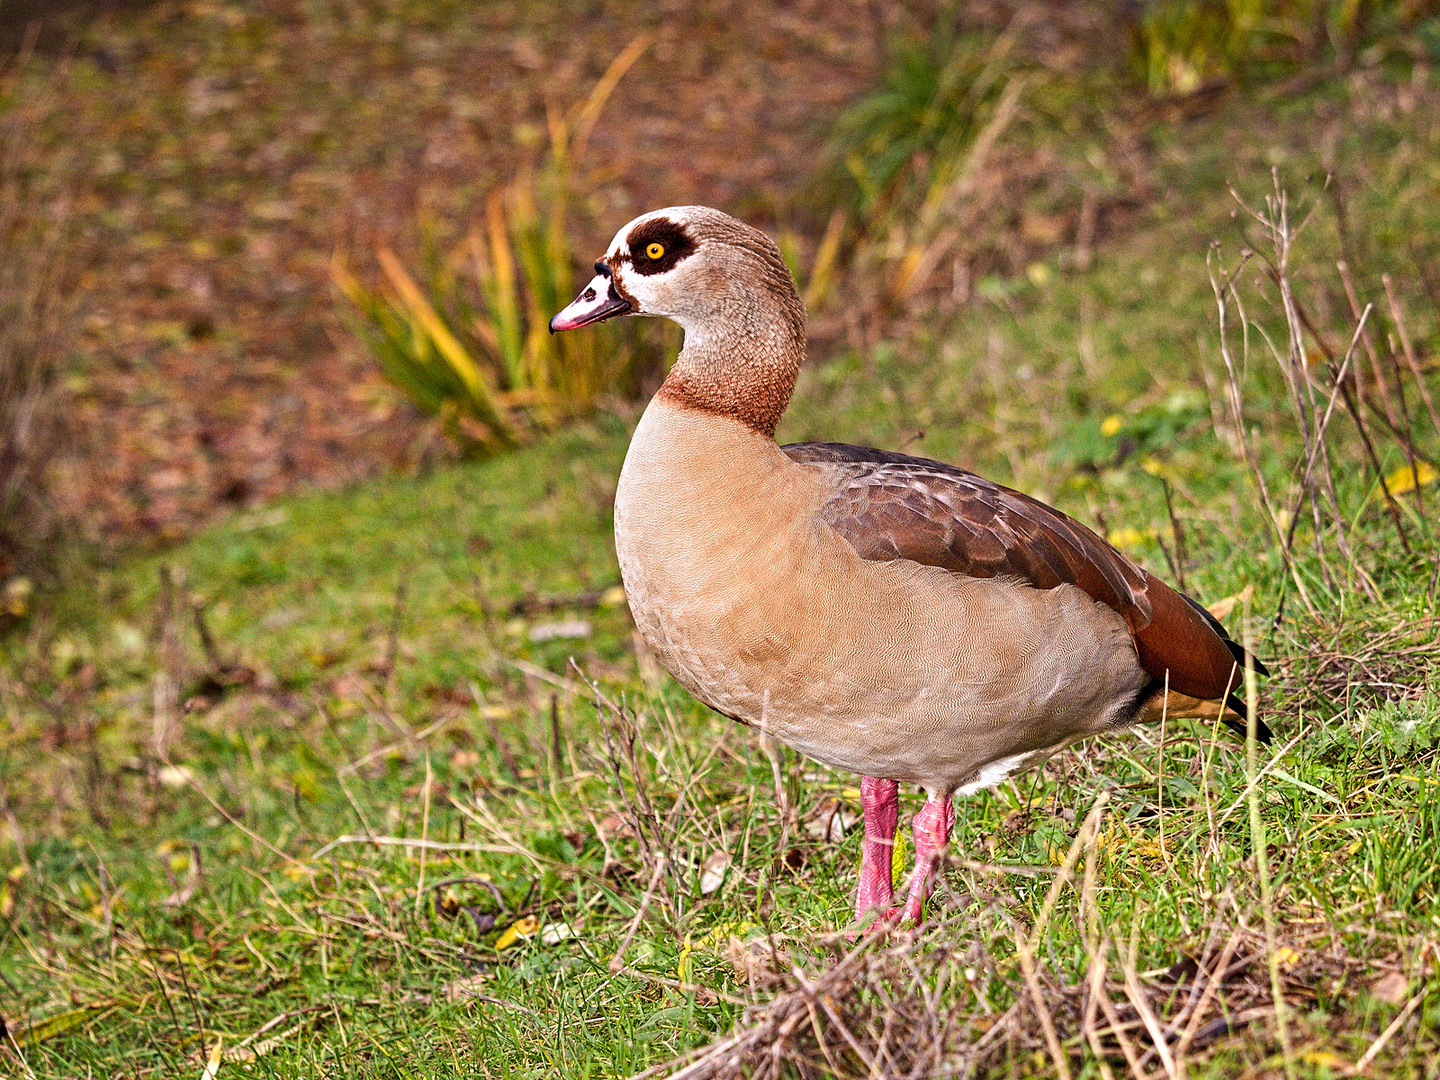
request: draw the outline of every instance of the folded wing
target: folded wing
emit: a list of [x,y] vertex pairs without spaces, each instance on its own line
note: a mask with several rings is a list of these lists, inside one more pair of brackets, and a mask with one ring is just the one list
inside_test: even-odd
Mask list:
[[[926,459],[838,443],[804,443],[781,448],[794,461],[827,469],[835,477],[834,494],[822,505],[821,516],[862,558],[881,561],[905,559],[978,578],[1010,576],[1043,590],[1068,582],[1117,612],[1130,627],[1140,664],[1159,690],[1167,685],[1172,692],[1205,701],[1221,701],[1243,717],[1245,707],[1232,694],[1242,677],[1245,651],[1204,608],[1148,573],[1085,526],[1041,502],[961,469]],[[1266,673],[1263,664],[1252,659],[1256,671]],[[1268,741],[1269,733],[1261,723],[1259,730]]]

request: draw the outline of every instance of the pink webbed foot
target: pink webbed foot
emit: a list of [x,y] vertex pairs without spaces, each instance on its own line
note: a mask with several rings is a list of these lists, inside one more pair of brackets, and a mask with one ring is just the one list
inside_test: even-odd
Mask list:
[[912,923],[917,927],[923,924],[925,903],[929,896],[938,867],[947,847],[954,819],[952,798],[948,795],[938,799],[932,795],[914,819],[913,828],[916,853],[916,862],[910,878],[907,898],[905,904],[893,908],[887,913],[885,921],[894,924]]
[[893,900],[893,851],[899,811],[897,781],[867,777],[861,779],[861,797],[865,832],[855,913],[856,921],[846,935],[853,941],[861,930],[861,920],[872,910],[879,909],[881,915],[872,925],[872,929],[880,927]]

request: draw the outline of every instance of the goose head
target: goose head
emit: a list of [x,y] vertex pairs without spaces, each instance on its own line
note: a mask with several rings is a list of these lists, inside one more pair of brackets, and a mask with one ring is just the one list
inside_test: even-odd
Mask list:
[[686,341],[661,393],[684,405],[737,418],[770,435],[791,394],[805,346],[805,310],[776,243],[764,233],[720,211],[700,206],[679,206],[650,211],[620,228],[604,256],[594,263],[595,275],[576,300],[549,321],[550,332],[575,329],[622,315],[663,316],[680,324]]

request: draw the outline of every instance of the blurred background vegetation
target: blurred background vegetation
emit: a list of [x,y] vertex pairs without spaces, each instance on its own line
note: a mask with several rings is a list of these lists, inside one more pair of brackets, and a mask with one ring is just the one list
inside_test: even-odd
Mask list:
[[[593,407],[598,395],[641,397],[660,377],[674,335],[626,323],[603,336],[551,340],[542,327],[616,223],[656,202],[715,201],[776,231],[816,311],[818,353],[869,348],[894,325],[954,316],[955,308],[1012,294],[1055,269],[1085,270],[1099,249],[1164,204],[1154,171],[1168,140],[1230,101],[1283,111],[1302,99],[1333,112],[1334,88],[1410,82],[1418,94],[1440,46],[1432,2],[1155,0],[1123,6],[907,3],[865,6],[857,34],[818,17],[806,27],[777,15],[752,35],[716,33],[711,14],[680,20],[603,6],[569,37],[545,10],[523,18],[502,5],[468,18],[447,5],[402,5],[324,18],[286,7],[175,4],[5,9],[0,203],[4,210],[3,473],[5,578],[43,579],[59,528],[92,559],[184,535],[196,525],[290,489],[338,484],[456,453],[473,456],[513,446]],[[1400,245],[1430,299],[1440,286],[1434,237],[1395,216],[1354,227],[1346,205],[1368,163],[1340,169],[1357,129],[1334,115],[1315,129],[1343,256],[1361,277],[1379,265],[1372,247]]]
[[[720,206],[775,235],[811,310],[811,354],[781,437],[855,441],[952,460],[1051,500],[1237,621],[1248,603],[1274,677],[1266,704],[1281,740],[1322,727],[1285,762],[1287,791],[1351,809],[1323,819],[1292,799],[1297,926],[1314,910],[1372,922],[1342,935],[1365,978],[1414,960],[1434,906],[1435,772],[1437,357],[1440,353],[1440,5],[1430,0],[1154,0],[1116,5],[935,0],[457,3],[446,0],[163,0],[0,7],[0,799],[5,1029],[62,1072],[191,1067],[270,1023],[346,1074],[385,1073],[384,1054],[336,1033],[410,1039],[430,1064],[460,1052],[436,1024],[400,1031],[414,1011],[484,1009],[454,987],[491,977],[479,1049],[543,1075],[559,1042],[538,1019],[509,1029],[515,997],[554,1017],[587,1016],[573,1060],[601,1073],[650,1066],[731,1024],[747,963],[730,940],[843,920],[846,852],[816,820],[854,800],[843,778],[786,767],[793,821],[770,804],[771,766],[662,680],[632,638],[610,545],[610,503],[629,431],[680,342],[674,327],[637,319],[553,337],[544,330],[620,225],[647,208],[695,202]],[[1202,777],[1140,745],[1079,750],[1020,788],[971,800],[961,832],[996,859],[1046,861],[1076,833],[1062,809],[1108,774],[1126,815],[1112,836],[1142,875],[1171,857],[1151,794],[1216,835]],[[628,801],[650,792],[671,809],[700,775],[709,815],[684,816],[646,949],[658,977],[720,989],[685,995],[541,949],[539,919],[615,950],[659,866]],[[1255,837],[1230,835],[1235,857],[1122,917],[1158,951],[1216,915],[1209,900],[1256,878]],[[1402,982],[1333,1021],[1315,998],[1314,1045],[1356,1061],[1403,1006],[1436,1030],[1440,1000]],[[625,754],[581,674],[650,718],[662,751]],[[311,859],[339,836],[441,837],[466,853],[401,849]],[[707,893],[701,863],[754,831],[751,859]],[[166,993],[197,995],[195,1026],[126,981],[142,967]],[[1034,1024],[1005,1046],[1007,1069],[1048,1069]],[[1213,1067],[1263,1061],[1275,1046],[1234,1036]],[[1389,1045],[1413,1065],[1435,1049],[1419,1035]],[[283,1059],[266,1040],[224,1061]],[[981,965],[1006,1001],[1019,976]],[[1033,918],[1037,894],[1014,896],[1015,919]]]

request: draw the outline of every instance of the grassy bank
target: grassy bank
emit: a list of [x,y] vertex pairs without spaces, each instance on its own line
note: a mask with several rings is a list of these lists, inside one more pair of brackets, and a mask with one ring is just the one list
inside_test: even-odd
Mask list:
[[[1440,969],[1440,701],[1436,695],[1434,484],[1392,481],[1393,517],[1377,479],[1440,453],[1398,341],[1402,324],[1430,387],[1438,332],[1423,261],[1440,232],[1433,197],[1437,124],[1403,85],[1378,79],[1265,104],[1267,127],[1242,103],[1204,121],[1153,127],[1156,196],[1127,235],[1084,269],[1060,248],[1013,277],[981,277],[967,303],[814,359],[780,436],[861,441],[955,460],[1054,501],[1225,615],[1272,666],[1259,697],[1276,744],[1252,748],[1208,727],[1174,723],[1085,745],[958,807],[955,849],[926,934],[849,946],[843,939],[858,853],[856,780],[786,754],[773,763],[749,733],[699,707],[636,649],[611,550],[610,505],[635,410],[622,406],[507,457],[240,512],[164,555],[125,565],[3,640],[0,693],[5,725],[0,958],[10,1071],[40,1077],[217,1071],[282,1076],[627,1076],[695,1051],[692,1075],[934,1072],[1060,1076],[1434,1076]],[[1354,327],[1333,262],[1348,260],[1392,389],[1407,392],[1409,428],[1389,432],[1367,409],[1375,467],[1341,404],[1325,431],[1338,511],[1314,529],[1300,429],[1259,327],[1283,345],[1287,329],[1276,283],[1256,257],[1234,281],[1251,319],[1249,353],[1230,322],[1243,414],[1232,417],[1206,256],[1216,238],[1222,276],[1263,239],[1223,186],[1262,207],[1277,162],[1298,206],[1320,205],[1288,269],[1296,297],[1341,362]],[[1403,320],[1390,313],[1380,273],[1399,281]],[[1330,155],[1347,216],[1318,180]],[[1284,518],[1260,511],[1257,472]]]

